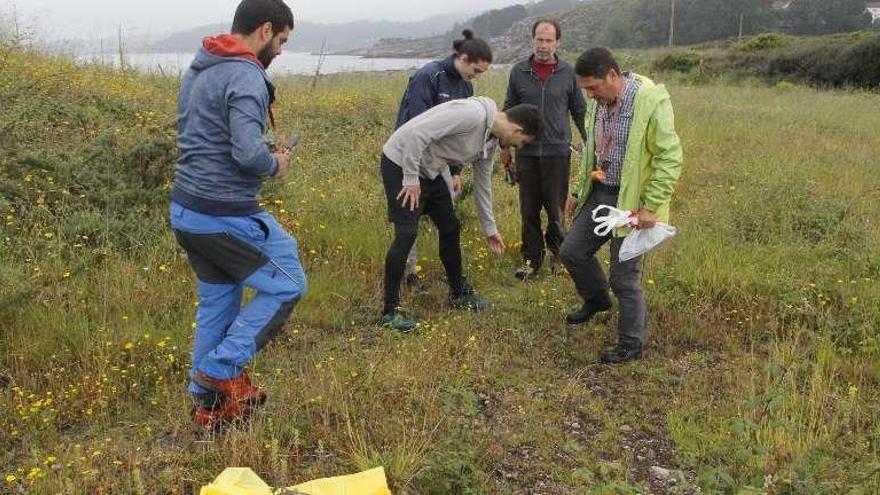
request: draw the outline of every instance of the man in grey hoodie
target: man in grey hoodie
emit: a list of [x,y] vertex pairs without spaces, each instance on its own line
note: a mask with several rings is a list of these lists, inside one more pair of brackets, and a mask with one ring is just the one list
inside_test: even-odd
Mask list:
[[495,153],[499,146],[517,148],[540,137],[544,125],[542,116],[537,106],[524,104],[499,113],[494,101],[485,97],[473,97],[448,102],[434,107],[411,120],[395,131],[384,146],[380,165],[388,203],[388,218],[395,226],[395,237],[386,255],[382,325],[405,332],[413,330],[418,323],[401,315],[398,310],[400,286],[403,277],[407,255],[416,237],[419,218],[424,214],[431,218],[438,230],[440,258],[445,269],[450,290],[450,301],[456,308],[479,310],[488,307],[489,303],[475,294],[463,278],[460,239],[460,223],[454,212],[448,188],[441,176],[448,174],[449,166],[461,163],[474,163],[474,197],[480,222],[490,250],[497,254],[503,253],[505,246],[495,222],[492,204],[491,179]]
[[[189,390],[197,403],[193,413],[195,423],[209,428],[243,417],[266,399],[265,392],[252,384],[244,369],[285,323],[306,290],[306,279],[297,252],[297,243],[269,213],[260,208],[257,196],[265,179],[284,176],[288,166],[288,151],[267,145],[273,92],[265,70],[287,40],[294,25],[292,13],[282,0],[243,0],[236,10],[231,33],[203,39],[203,45],[183,77],[179,94],[178,137],[179,159],[171,197],[170,222],[179,244],[184,248],[198,280],[196,285],[199,299],[193,343]],[[245,286],[256,290],[248,305],[241,308]]]

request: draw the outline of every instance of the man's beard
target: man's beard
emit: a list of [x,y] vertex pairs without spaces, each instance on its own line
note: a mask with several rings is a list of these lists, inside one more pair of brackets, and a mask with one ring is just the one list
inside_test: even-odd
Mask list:
[[268,68],[275,56],[271,40],[265,47],[261,49],[257,56],[258,60],[263,64],[264,69],[269,69]]
[[550,52],[540,52],[536,51],[535,54],[537,59],[542,62],[548,62],[553,59],[553,54]]

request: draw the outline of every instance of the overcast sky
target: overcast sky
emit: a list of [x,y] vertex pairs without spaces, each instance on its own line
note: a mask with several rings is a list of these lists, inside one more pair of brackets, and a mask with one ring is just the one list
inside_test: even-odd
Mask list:
[[[95,38],[114,33],[121,23],[126,29],[157,36],[208,23],[230,21],[239,0],[0,0],[0,14],[8,19],[13,11],[17,11],[17,17],[36,30],[42,38]],[[288,0],[296,18],[318,22],[341,22],[366,19],[381,20],[418,20],[437,14],[484,10],[519,3],[515,0],[389,0],[368,1],[356,0]]]

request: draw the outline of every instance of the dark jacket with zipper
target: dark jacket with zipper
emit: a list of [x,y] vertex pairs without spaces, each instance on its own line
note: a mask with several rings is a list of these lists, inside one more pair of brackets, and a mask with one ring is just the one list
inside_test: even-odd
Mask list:
[[[456,99],[463,99],[475,96],[472,83],[461,78],[454,64],[454,55],[446,58],[427,63],[411,76],[400,104],[395,130],[422,113],[440,104]],[[460,175],[462,168],[461,163],[450,166],[451,175]]]
[[402,98],[395,127],[397,129],[407,122],[430,108],[454,99],[462,99],[472,97],[474,93],[472,84],[462,79],[456,70],[454,64],[454,56],[427,63],[412,75]]
[[585,118],[586,112],[586,103],[582,92],[577,83],[573,66],[557,58],[557,64],[549,79],[542,84],[532,69],[532,56],[514,65],[510,72],[509,81],[504,107],[505,111],[513,106],[524,103],[536,105],[542,110],[545,120],[545,128],[540,140],[517,149],[517,156],[565,156],[570,154],[571,132],[569,121],[569,113],[573,119],[581,135],[582,141],[586,142]]

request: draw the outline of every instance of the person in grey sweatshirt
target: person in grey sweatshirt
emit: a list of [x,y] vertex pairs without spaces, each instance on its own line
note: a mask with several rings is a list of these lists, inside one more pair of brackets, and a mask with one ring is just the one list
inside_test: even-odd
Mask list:
[[[427,110],[439,104],[455,99],[474,97],[473,81],[487,71],[491,65],[493,58],[491,48],[485,40],[475,37],[472,31],[466,29],[462,32],[464,39],[456,40],[453,45],[455,53],[445,59],[427,63],[417,71],[410,79],[401,101],[395,129]],[[420,283],[417,267],[419,257],[416,245],[414,243],[407,260],[405,279],[408,286],[416,286]],[[462,191],[461,168],[459,164],[450,166],[451,175],[447,184],[452,190],[451,196],[454,201]]]
[[449,174],[449,165],[474,163],[474,196],[479,220],[490,250],[497,254],[503,253],[505,245],[496,225],[492,203],[491,179],[495,153],[499,146],[516,148],[540,138],[544,123],[540,110],[535,105],[523,104],[499,113],[495,101],[485,97],[472,97],[448,102],[434,107],[411,120],[396,130],[384,145],[380,166],[387,199],[388,219],[394,224],[395,237],[386,255],[384,285],[384,307],[380,324],[406,333],[418,326],[416,321],[405,317],[399,313],[400,287],[409,251],[416,238],[419,219],[423,214],[429,216],[438,228],[440,259],[445,268],[450,291],[450,300],[455,308],[478,310],[487,308],[491,303],[477,296],[463,278],[460,239],[460,223],[454,212],[448,188],[442,176]]

